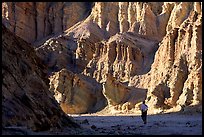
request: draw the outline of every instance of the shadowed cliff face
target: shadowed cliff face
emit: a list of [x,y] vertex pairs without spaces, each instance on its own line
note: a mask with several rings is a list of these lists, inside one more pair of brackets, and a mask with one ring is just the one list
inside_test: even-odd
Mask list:
[[[202,30],[202,3],[198,2],[94,2],[96,3],[86,5],[88,10],[91,6],[90,14],[85,17],[84,12],[76,13],[66,12],[66,14],[79,14],[84,15],[79,22],[75,22],[62,32],[53,36],[49,39],[39,42],[36,49],[37,54],[40,58],[48,67],[50,78],[50,86],[56,97],[60,102],[67,114],[72,111],[69,110],[71,104],[66,102],[73,94],[78,95],[82,101],[87,100],[84,97],[90,96],[93,90],[97,89],[101,93],[102,91],[108,102],[108,106],[113,105],[116,109],[125,104],[123,109],[137,109],[138,102],[146,98],[148,105],[154,110],[168,109],[170,111],[178,111],[188,106],[201,105],[202,101]],[[83,79],[81,85],[79,81],[77,85],[77,90],[73,88],[73,83],[68,87],[62,83],[69,83],[74,77],[74,72],[79,79]],[[76,111],[79,113],[87,109],[89,104],[94,104],[92,100],[84,106],[78,100],[75,95],[75,105],[82,106]],[[95,84],[103,88],[94,88],[92,81],[94,78]],[[72,75],[65,80],[60,77],[66,75]],[[110,82],[109,75],[113,80],[118,82]],[[76,6],[77,11],[81,11],[81,8]],[[87,91],[85,96],[81,89]],[[136,97],[127,99],[129,95]],[[101,103],[103,108],[107,103]],[[84,77],[88,77],[84,82]],[[67,93],[65,96],[61,93]],[[73,3],[71,7],[77,3]],[[67,98],[63,100],[63,96]]]
[[59,128],[63,126],[77,127],[77,124],[73,122],[71,118],[66,116],[66,115],[61,109],[59,105],[54,98],[52,94],[49,90],[48,82],[48,78],[46,78],[46,69],[45,67],[37,56],[32,46],[20,38],[14,35],[3,26],[2,27],[2,75],[3,79],[2,84],[2,126],[5,131],[7,127],[17,126],[30,128],[36,131],[47,130],[53,127],[57,127]]

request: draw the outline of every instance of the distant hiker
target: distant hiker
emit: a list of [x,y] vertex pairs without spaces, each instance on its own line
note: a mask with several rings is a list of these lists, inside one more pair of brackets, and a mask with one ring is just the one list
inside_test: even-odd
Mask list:
[[71,57],[71,63],[73,64],[74,70],[76,67],[76,53],[73,51],[72,50]]
[[144,123],[145,124],[146,124],[147,114],[148,107],[145,103],[145,101],[143,101],[143,103],[141,105],[141,114],[142,112],[141,116]]

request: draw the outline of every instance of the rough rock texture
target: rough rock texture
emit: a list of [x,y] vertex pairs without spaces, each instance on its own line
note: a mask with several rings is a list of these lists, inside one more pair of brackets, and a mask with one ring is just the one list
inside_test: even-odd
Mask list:
[[[131,32],[121,35],[119,34],[112,37],[107,41],[103,41],[104,35],[103,31],[94,23],[87,19],[82,23],[78,26],[70,28],[66,33],[56,38],[49,39],[48,41],[38,48],[36,50],[39,56],[49,67],[51,71],[59,71],[64,68],[77,73],[81,73],[86,76],[94,78],[98,82],[106,82],[106,74],[110,74],[117,78],[120,82],[127,82],[130,77],[139,74],[143,74],[149,71],[150,67],[152,63],[154,54],[158,47],[157,41],[153,40],[147,38]],[[66,110],[67,113],[83,113],[88,110],[89,106],[84,106],[88,104],[80,104],[84,110]],[[61,103],[61,105],[65,109],[65,105]],[[66,108],[71,108],[68,104]],[[74,93],[73,89],[69,89]],[[136,102],[140,100],[135,99]],[[56,87],[60,86],[56,84]]]
[[[187,11],[183,13],[189,13],[181,23],[177,24],[177,22],[172,23],[172,19],[168,25],[168,26],[172,26],[172,29],[168,31],[166,35],[161,42],[158,50],[156,53],[154,62],[149,73],[143,76],[135,76],[130,83],[130,85],[134,85],[137,87],[149,88],[149,104],[153,105],[158,107],[165,104],[168,106],[175,106],[179,105],[180,109],[186,106],[201,105],[202,103],[202,40],[202,14],[199,9],[201,8],[199,3],[192,4],[188,3],[188,9],[184,7]],[[173,9],[175,9],[179,7],[178,11],[183,10],[182,6],[186,4],[180,3]],[[177,15],[182,18],[184,16]],[[181,20],[178,17],[177,20]]]
[[[76,65],[76,68],[80,68],[80,71],[74,71],[91,77],[100,83],[106,82],[108,73],[114,76],[118,82],[122,82],[125,87],[125,85],[134,86],[135,88],[148,89],[147,99],[150,105],[154,106],[156,108],[170,108],[178,105],[183,107],[184,106],[192,104],[198,104],[202,102],[201,96],[202,82],[201,69],[202,71],[201,58],[202,54],[201,38],[202,20],[201,4],[199,3],[172,2],[168,3],[116,3],[100,3],[95,3],[91,15],[85,20],[77,24],[66,31],[56,40],[67,39],[68,35],[70,40],[66,40],[71,44],[67,47],[74,47],[71,51],[75,53],[76,64],[69,64],[66,66],[72,66]],[[106,89],[106,93],[112,92]],[[111,98],[107,97],[110,103]],[[108,11],[106,15],[104,11]],[[115,34],[119,32],[123,34]],[[196,81],[192,80],[194,79],[199,79]]]
[[108,101],[108,105],[111,106],[117,106],[119,107],[115,109],[121,110],[120,109],[123,111],[127,111],[133,108],[134,108],[137,103],[141,102],[146,99],[147,89],[141,89],[127,86],[121,83],[116,80],[115,79],[111,74],[107,74],[107,79],[105,84],[104,82],[103,89],[103,93],[107,99]]
[[34,49],[26,42],[20,38],[15,36],[10,32],[5,28],[7,27],[2,26],[2,75],[3,79],[2,84],[2,128],[3,130],[9,127],[15,126],[26,127],[30,128],[36,131],[43,130],[47,130],[53,127],[58,127],[66,126],[75,127],[78,125],[72,121],[71,118],[66,116],[53,96],[49,90],[49,82],[47,77],[46,79],[46,70],[45,66],[41,63],[40,59],[36,55]]
[[[40,58],[49,66],[50,72],[59,71],[64,68],[75,73],[87,76],[96,80],[99,84],[106,83],[108,79],[107,75],[112,75],[114,80],[118,82],[124,90],[127,88],[143,89],[140,92],[147,89],[148,90],[146,98],[148,104],[154,108],[170,109],[176,107],[180,110],[187,106],[198,105],[202,103],[202,51],[202,2],[95,2],[90,14],[87,18],[77,23],[62,33],[42,42],[36,50]],[[123,92],[112,82],[111,88],[104,88],[103,90],[109,103],[117,104],[113,95],[120,95],[119,100],[123,100]],[[111,94],[113,88],[119,94]],[[134,99],[136,103],[143,97]],[[125,104],[130,101],[126,99],[126,102],[121,101]]]
[[52,71],[57,71],[63,68],[66,68],[67,66],[67,64],[72,64],[71,60],[73,55],[72,54],[72,53],[66,45],[61,43],[64,41],[56,40],[56,38],[52,38],[47,41],[41,46],[40,47],[35,49],[37,51],[36,53],[38,56],[43,62],[43,63],[47,65],[49,73],[54,72]]
[[94,7],[92,11],[91,15],[94,21],[98,24],[100,28],[109,32],[110,36],[114,35],[119,32],[121,33],[129,31],[144,35],[156,40],[161,40],[161,39],[165,34],[165,28],[170,15],[170,13],[172,9],[170,4],[168,4],[161,2],[97,2]]
[[[105,32],[100,29],[97,24],[93,23],[94,22],[88,19],[84,21],[77,24],[69,29],[64,33],[63,34],[56,37],[54,37],[48,40],[37,48],[36,49],[38,56],[42,59],[44,63],[48,65],[50,71],[58,71],[62,69],[62,68],[66,68],[75,72],[79,72],[84,70],[84,69],[88,63],[93,57],[93,56],[95,49],[94,43],[96,43],[104,39],[105,37]],[[80,24],[79,26],[77,25]]]
[[102,89],[101,85],[97,83],[94,79],[90,79],[89,77],[84,76],[80,74],[75,74],[72,72],[65,69],[60,70],[62,71],[56,72],[51,76],[50,77],[50,91],[54,92],[56,100],[59,102],[64,112],[69,113],[80,113],[95,112],[103,108],[106,104],[106,100],[102,93]]
[[95,52],[93,56],[93,58],[87,65],[83,73],[84,74],[90,76],[94,78],[98,81],[101,82],[106,81],[106,74],[110,74],[112,75],[118,80],[122,82],[127,82],[130,78],[131,77],[135,75],[140,75],[145,73],[149,71],[152,63],[155,52],[157,50],[158,46],[156,41],[149,40],[144,38],[139,35],[129,32],[120,35],[120,34],[111,37],[108,41],[95,44]]
[[[71,27],[71,26],[85,18],[89,14],[91,7],[92,3],[82,2],[5,2],[3,3],[2,4],[2,21],[5,25],[7,28],[18,36],[22,38],[26,41],[32,43],[40,40],[46,37],[51,35],[60,33],[65,30]],[[72,12],[76,10],[77,8],[77,12]]]

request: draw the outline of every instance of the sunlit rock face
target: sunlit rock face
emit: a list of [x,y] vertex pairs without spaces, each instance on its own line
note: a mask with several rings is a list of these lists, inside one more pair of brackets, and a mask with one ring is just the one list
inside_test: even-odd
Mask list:
[[[99,25],[101,29],[108,31],[111,36],[116,34],[117,33],[121,33],[129,31],[136,32],[136,33],[148,36],[152,38],[158,39],[161,34],[165,35],[164,34],[165,29],[160,27],[167,22],[169,14],[169,11],[164,11],[162,14],[164,15],[158,15],[161,13],[162,9],[163,2],[156,2],[158,3],[152,2],[149,3],[145,2],[96,2],[94,7],[93,8],[91,15],[94,21],[95,22]],[[160,31],[158,34],[158,29],[160,29]],[[161,16],[165,16],[166,17],[161,17]]]
[[[129,98],[127,100],[125,92],[128,87],[127,94],[135,90],[143,95],[140,97],[132,99],[134,103],[130,106],[136,106],[142,99],[146,99],[147,103],[153,109],[171,109],[176,107],[180,109],[189,106],[201,105],[202,101],[202,31],[202,2],[95,2],[90,8],[88,16],[64,31],[44,41],[39,42],[36,49],[37,54],[49,68],[49,75],[53,72],[60,73],[63,68],[70,73],[79,74],[88,77],[93,80],[102,87],[102,83],[105,83],[103,89],[98,91],[103,93],[106,98],[109,105],[121,106],[121,104],[130,104]],[[111,88],[106,87],[108,84],[108,74],[124,88],[117,88],[109,83]],[[113,89],[118,94],[111,94]],[[125,101],[121,101],[117,102],[116,100],[122,100],[126,97]],[[119,98],[113,97],[119,94]],[[144,95],[143,91],[148,91]]]
[[[160,5],[153,3],[95,3],[91,15],[84,21],[78,24],[65,32],[60,38],[67,38],[67,36],[73,36],[75,43],[75,48],[73,51],[76,55],[76,62],[81,62],[76,64],[80,70],[78,72],[96,79],[97,82],[102,83],[107,81],[106,74],[111,74],[116,80],[125,84],[136,88],[147,89],[148,91],[146,98],[150,106],[154,108],[161,108],[168,109],[177,106],[181,106],[181,108],[185,106],[200,104],[202,100],[201,96],[202,92],[202,71],[202,44],[201,34],[202,24],[202,15],[200,3],[182,3],[159,3]],[[125,15],[127,12],[120,16],[119,15],[128,7],[130,11],[132,5],[136,5],[136,9],[142,9],[141,13],[137,12],[136,21],[128,22],[130,15]],[[104,10],[108,10],[110,6],[115,7],[112,12],[108,12],[108,14],[103,14]],[[94,24],[93,27],[86,27],[83,30],[79,27],[89,26],[90,22]],[[111,28],[111,24],[119,24],[117,29],[116,27]],[[110,93],[113,91],[106,89],[106,93]],[[95,27],[93,35],[85,32],[92,32]],[[117,18],[115,20],[113,15],[117,13]],[[110,24],[106,24],[108,19]],[[111,103],[111,99],[106,96]]]
[[[159,49],[156,53],[154,61],[152,65],[151,70],[148,74],[141,76],[140,78],[136,76],[131,80],[130,85],[134,85],[138,87],[145,87],[149,89],[149,98],[151,98],[149,101],[157,107],[163,105],[171,106],[176,106],[178,105],[183,107],[187,106],[196,105],[201,105],[202,101],[202,37],[202,14],[199,9],[201,8],[199,3],[188,4],[180,3],[176,4],[174,8],[175,12],[182,10],[184,15],[185,13],[185,18],[174,13],[172,13],[171,18],[176,18],[173,15],[184,18],[179,24],[175,21],[170,20],[168,26],[173,26],[172,29],[168,30],[166,35],[160,43]],[[182,8],[182,6],[187,4],[187,7]],[[167,92],[167,96],[163,95]],[[184,12],[183,10],[188,10]]]
[[36,55],[35,50],[26,42],[20,38],[15,36],[11,32],[7,30],[5,26],[2,26],[2,129],[14,126],[27,127],[35,131],[48,130],[53,127],[60,127],[65,126],[76,127],[77,124],[73,122],[71,118],[67,116],[62,110],[50,91],[49,90],[49,82],[47,77],[46,79],[46,67],[42,64],[40,60]]
[[94,78],[98,81],[101,82],[106,81],[106,75],[109,74],[113,75],[116,79],[122,82],[125,82],[129,81],[130,77],[147,73],[150,69],[151,65],[153,61],[154,54],[158,47],[158,43],[155,41],[149,40],[139,36],[133,33],[129,32],[129,33],[118,34],[111,37],[110,37],[108,41],[97,43],[95,45],[95,53],[93,54],[93,58],[87,65],[83,72],[83,74],[90,76]]
[[[82,22],[82,23],[77,24],[69,29],[64,33],[61,35],[52,38],[48,40],[37,48],[36,49],[38,55],[49,68],[52,71],[58,71],[62,69],[62,68],[66,68],[70,70],[79,72],[84,70],[89,61],[93,58],[93,55],[95,51],[95,47],[94,43],[95,43],[99,42],[105,38],[105,32],[100,29],[97,24],[93,23],[94,22],[88,19],[87,20]],[[74,66],[75,63],[77,67]]]
[[[84,19],[89,14],[91,7],[92,3],[82,2],[19,2],[5,2],[3,3],[2,4],[2,23],[11,31],[26,41],[32,43],[40,40],[50,35],[54,35],[55,34],[60,33],[74,25],[76,23]],[[77,12],[72,12],[76,10],[77,8]]]
[[[137,103],[139,103],[146,99],[147,89],[142,89],[131,87],[128,86],[116,80],[115,79],[112,75],[108,74],[107,77],[106,83],[104,83],[103,88],[103,93],[107,99],[109,107],[110,106],[118,106],[117,109],[118,110],[127,111],[133,109]],[[121,108],[119,107],[120,105],[121,107]]]
[[60,104],[64,112],[71,114],[74,113],[80,113],[95,112],[105,107],[106,103],[106,100],[102,93],[102,89],[101,85],[96,82],[95,80],[80,74],[75,74],[72,72],[65,69],[63,69],[60,71],[55,73],[51,76],[50,77],[50,91],[53,92],[56,99]]

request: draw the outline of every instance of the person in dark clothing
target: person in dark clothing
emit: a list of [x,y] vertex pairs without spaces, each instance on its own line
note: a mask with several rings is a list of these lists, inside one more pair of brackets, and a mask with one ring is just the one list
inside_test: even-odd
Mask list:
[[73,50],[71,53],[71,63],[73,66],[73,70],[75,73],[76,69],[76,54]]
[[148,107],[145,103],[145,101],[143,101],[143,103],[141,105],[141,114],[142,112],[141,117],[145,125],[147,122],[147,113]]

